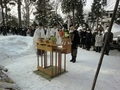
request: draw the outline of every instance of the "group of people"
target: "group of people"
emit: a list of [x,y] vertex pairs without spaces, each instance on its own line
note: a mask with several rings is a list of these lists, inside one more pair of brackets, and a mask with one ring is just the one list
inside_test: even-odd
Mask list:
[[35,27],[34,26],[24,27],[16,27],[4,26],[0,26],[0,34],[4,34],[2,35],[7,36],[9,34],[16,35],[27,36],[30,35],[28,36],[33,36],[34,35]]
[[[71,51],[72,59],[70,61],[74,63],[76,62],[77,50],[78,47],[80,47],[89,51],[91,50],[91,47],[93,47],[93,50],[97,52],[101,52],[101,50],[103,46],[104,42],[105,43],[108,32],[108,27],[104,30],[101,25],[98,25],[98,28],[94,30],[91,30],[88,25],[84,24],[79,24],[79,25],[75,27],[75,26],[71,24],[68,28],[68,25],[66,24],[64,24],[62,28],[58,28],[56,23],[53,24],[52,27],[46,26],[41,23],[39,23],[39,25],[37,27],[33,26],[31,26],[27,28],[20,28],[16,29],[15,27],[13,28],[12,29],[13,35],[16,34],[18,34],[19,36],[18,31],[20,31],[20,35],[25,36],[27,36],[27,33],[28,35],[33,37],[33,42],[35,46],[36,42],[36,39],[37,41],[39,37],[40,38],[51,39],[51,38],[55,40],[57,44],[62,44],[62,39],[63,37],[70,38],[72,43],[71,46]],[[109,55],[110,47],[110,43],[112,43],[113,37],[113,33],[111,32],[109,39],[107,43],[107,46],[105,52],[106,55]],[[1,29],[3,33],[3,35],[6,35],[6,30],[3,30],[7,28],[6,27],[2,27],[2,29]],[[40,51],[37,50],[37,53],[40,54],[41,54]]]
[[[74,35],[74,39],[71,38],[71,40],[75,40],[71,42],[73,43],[72,44],[71,53],[72,59],[69,61],[75,63],[76,61],[77,52],[77,48],[78,46],[89,51],[91,48],[92,46],[93,48],[93,50],[97,52],[101,52],[101,50],[104,44],[106,43],[106,46],[104,54],[109,55],[110,48],[110,44],[112,44],[113,40],[113,34],[111,31],[108,39],[107,41],[108,31],[109,27],[107,26],[105,30],[102,28],[101,29],[101,25],[98,25],[98,28],[93,31],[89,28],[86,28],[85,25],[81,26],[83,25],[79,25],[79,27],[75,29],[76,28],[72,29],[75,31],[71,34],[75,34]],[[73,33],[76,33],[75,32],[79,34],[79,36],[76,34]]]
[[[97,52],[101,52],[101,50],[105,42],[106,37],[107,37],[109,27],[107,26],[105,30],[102,28],[101,29],[101,25],[98,25],[98,28],[94,30],[92,30],[88,28],[86,28],[80,25],[77,30],[78,30],[80,37],[80,47],[87,50],[90,50],[93,45],[93,50]],[[107,43],[107,49],[105,50],[105,54],[109,55],[110,47],[111,42],[112,44],[113,38],[113,33],[111,32],[109,39]]]
[[[45,38],[47,39],[51,37],[52,36],[54,36],[56,40],[57,45],[58,44],[61,44],[62,40],[63,37],[67,37],[71,39],[72,44],[71,45],[71,53],[72,59],[69,61],[74,63],[76,62],[77,52],[78,47],[80,47],[89,51],[91,48],[92,46],[93,48],[93,50],[97,52],[101,52],[101,50],[103,46],[104,42],[105,43],[108,32],[108,28],[110,27],[105,28],[107,29],[105,30],[104,31],[102,27],[101,29],[101,25],[98,25],[98,28],[94,30],[91,30],[90,28],[80,24],[78,27],[74,27],[72,24],[67,28],[69,28],[69,32],[68,29],[64,28],[63,29],[59,28],[58,30],[57,25],[58,24],[54,24],[52,28],[49,28],[45,26],[41,23],[39,23],[39,27],[35,30],[35,32],[33,36],[33,42],[36,43],[36,40],[39,38]],[[106,55],[109,55],[110,47],[110,43],[112,43],[113,37],[113,33],[111,32],[109,39],[107,43],[107,46],[105,52]]]
[[[70,28],[69,32],[68,29],[67,31],[65,27],[64,29],[59,28],[58,30],[56,22],[55,24],[53,24],[52,28],[48,28],[44,27],[42,23],[39,23],[39,26],[35,31],[33,38],[33,42],[36,46],[36,42],[39,38],[50,39],[51,37],[55,37],[56,42],[57,44],[61,44],[62,43],[62,39],[63,37],[68,38],[70,38],[72,43],[71,46],[71,50],[72,60],[71,60],[74,64],[76,62],[77,50],[78,47],[80,43],[80,39],[78,31],[75,29],[73,25],[70,25],[69,30]],[[37,49],[36,48],[37,52],[36,51],[37,55],[45,54],[43,53],[45,52]]]

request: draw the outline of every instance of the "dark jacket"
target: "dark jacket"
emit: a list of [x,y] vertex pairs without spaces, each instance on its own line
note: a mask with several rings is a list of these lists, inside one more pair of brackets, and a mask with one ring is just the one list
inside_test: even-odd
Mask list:
[[84,44],[85,44],[86,38],[86,31],[82,31],[81,34],[81,43]]
[[[108,44],[112,43],[113,39],[113,33],[111,31],[107,44]],[[107,31],[104,35],[103,41],[104,43],[107,37],[108,33]]]
[[86,36],[86,44],[90,44],[91,45],[92,38],[92,34],[91,33],[87,33]]
[[77,47],[80,43],[80,39],[79,34],[77,30],[75,30],[71,33],[71,37],[72,47],[74,49],[78,48]]

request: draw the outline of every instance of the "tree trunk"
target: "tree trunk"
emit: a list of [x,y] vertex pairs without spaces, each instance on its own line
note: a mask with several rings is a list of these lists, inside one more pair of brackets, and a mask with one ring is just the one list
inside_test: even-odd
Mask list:
[[27,12],[28,10],[27,15],[27,26],[29,26],[30,22],[30,10],[28,5],[28,9]]
[[7,5],[5,3],[5,14],[6,21],[5,24],[6,22],[6,26],[8,21],[7,10]]
[[19,23],[19,27],[22,27],[21,18],[21,0],[18,0],[18,15]]
[[74,7],[75,3],[74,5],[75,1],[73,4],[73,26],[75,26],[74,19],[75,19],[74,12],[75,14]]
[[98,28],[99,18],[97,18],[97,23],[96,21],[97,26],[97,30]]
[[0,0],[1,7],[2,11],[2,18],[3,22],[2,20],[3,25],[5,25],[5,21],[3,9],[3,5],[2,0]]
[[26,9],[25,7],[26,11],[26,26],[29,26],[29,20],[30,16],[29,13],[30,15],[29,6],[27,2],[26,4]]
[[30,4],[29,0],[24,0],[25,4],[25,8],[26,14],[25,13],[26,21],[26,26],[29,26],[30,18]]

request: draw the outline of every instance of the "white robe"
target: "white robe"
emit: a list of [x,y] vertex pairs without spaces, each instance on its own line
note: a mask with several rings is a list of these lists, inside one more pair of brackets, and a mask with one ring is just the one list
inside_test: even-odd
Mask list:
[[37,51],[36,43],[39,38],[45,38],[45,34],[43,28],[39,29],[40,28],[37,28],[34,33],[33,38],[33,46],[36,53]]
[[33,38],[33,43],[36,44],[36,41],[40,38],[45,38],[45,34],[43,29],[44,28],[40,29],[39,28],[35,30]]
[[61,40],[57,27],[56,29],[52,28],[50,32],[50,36],[55,36],[57,41],[56,42],[57,44],[61,44]]
[[46,35],[45,34],[45,39],[46,39],[50,38],[51,34],[51,29],[49,28],[47,28]]

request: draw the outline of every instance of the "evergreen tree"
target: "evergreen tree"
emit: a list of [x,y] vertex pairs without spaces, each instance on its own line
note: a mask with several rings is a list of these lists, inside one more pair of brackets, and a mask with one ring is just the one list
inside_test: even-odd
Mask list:
[[102,12],[101,7],[101,3],[100,5],[101,0],[94,0],[91,11],[92,11],[92,14],[93,12],[96,18],[101,17],[102,13],[101,10]]
[[93,16],[94,18],[97,22],[97,26],[98,24],[99,18],[102,18],[102,13],[103,13],[101,0],[94,0],[93,4],[92,5],[91,12],[92,10],[91,16],[92,14],[91,20]]
[[[69,13],[72,12],[73,13],[73,25],[74,25],[75,17],[76,16],[76,20],[78,20],[79,22],[82,21],[81,19],[83,19],[83,2],[84,0],[63,0],[61,6],[62,6],[62,11],[63,13]],[[77,12],[75,13],[75,12]],[[75,15],[76,14],[76,15]]]
[[83,5],[81,0],[77,3],[80,4],[76,6],[76,11],[77,11],[75,15],[75,19],[76,23],[84,23],[83,18],[84,20],[83,11]]
[[24,1],[23,10],[22,9],[23,13],[23,16],[25,23],[24,25],[27,26],[29,26],[30,22],[30,16],[32,12],[33,14],[32,10],[33,12],[33,6],[35,2],[35,0],[22,0]]
[[45,1],[47,0],[38,0],[36,4],[37,5],[36,8],[36,12],[34,12],[35,17],[36,21],[37,19],[39,23],[40,22],[44,24],[45,25],[47,25],[49,20],[48,14],[52,8],[51,7],[49,3],[49,0]]
[[62,27],[63,20],[61,16],[57,14],[53,13],[51,16],[49,24],[51,26],[55,24],[55,23],[61,27]]

